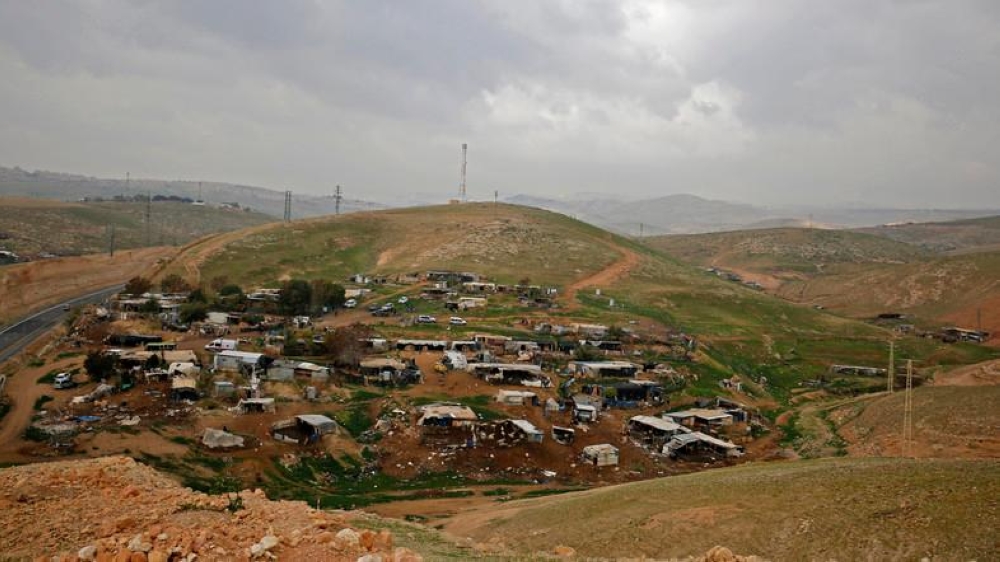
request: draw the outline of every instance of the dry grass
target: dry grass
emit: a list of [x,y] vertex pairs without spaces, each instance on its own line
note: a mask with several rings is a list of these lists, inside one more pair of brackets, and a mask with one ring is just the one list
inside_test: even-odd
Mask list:
[[[913,395],[913,423],[914,439],[910,446],[910,453],[915,456],[945,458],[999,458],[1000,452],[1000,386],[931,386],[915,389]],[[839,431],[849,442],[848,450],[852,456],[896,456],[902,453],[901,433],[904,414],[904,392],[897,392],[853,407],[860,409],[844,417],[847,422]]]
[[996,530],[1000,524],[996,499],[1000,494],[1000,464],[996,461],[869,459],[828,459],[744,466],[599,489],[556,497],[515,502],[483,512],[462,515],[449,526],[449,531],[485,542],[496,536],[508,547],[523,552],[545,551],[558,544],[570,545],[586,556],[670,557],[695,555],[721,543],[735,551],[780,560],[909,560],[927,556],[937,560],[991,559],[996,553]]
[[26,315],[30,312],[128,280],[139,272],[153,267],[159,259],[168,257],[176,251],[172,248],[155,247],[142,249],[120,251],[113,257],[102,254],[52,259],[6,266],[0,269],[0,323],[8,322]]

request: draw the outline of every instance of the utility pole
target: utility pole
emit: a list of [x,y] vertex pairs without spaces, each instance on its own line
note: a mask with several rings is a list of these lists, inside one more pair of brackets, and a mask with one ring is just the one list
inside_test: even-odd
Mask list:
[[151,203],[152,199],[151,196],[151,192],[147,192],[147,201],[145,217],[146,223],[146,245],[147,247],[151,245]]
[[644,236],[644,223],[640,222],[639,225],[639,237],[641,240]]
[[890,347],[889,362],[887,372],[887,391],[892,394],[894,390],[894,340],[890,340]]
[[109,257],[113,257],[115,248],[115,225],[110,223],[107,227],[109,243]]
[[126,172],[126,178],[124,191],[122,195],[122,201],[126,200],[126,196],[128,196],[129,192],[130,176],[130,172]]
[[291,222],[291,207],[292,193],[289,189],[285,193],[284,218],[284,222]]
[[340,185],[337,184],[334,197],[335,201],[335,214],[339,216],[340,212],[341,202],[343,198],[341,189]]
[[465,202],[467,198],[466,184],[467,164],[467,143],[462,143],[462,160],[461,173],[460,196],[460,201]]
[[906,383],[904,401],[904,416],[903,439],[902,448],[904,457],[909,457],[911,454],[911,444],[913,437],[913,420],[912,387],[912,360],[907,360],[907,366]]

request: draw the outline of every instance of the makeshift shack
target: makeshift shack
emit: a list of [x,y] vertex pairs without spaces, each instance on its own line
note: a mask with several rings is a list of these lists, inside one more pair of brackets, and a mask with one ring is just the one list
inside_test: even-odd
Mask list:
[[573,375],[596,378],[604,377],[625,378],[633,378],[639,371],[639,366],[630,362],[622,361],[573,361],[568,364],[568,369]]
[[326,416],[317,414],[303,414],[290,419],[277,422],[271,426],[271,434],[276,440],[304,445],[316,443],[324,435],[334,433],[338,429],[335,421]]
[[672,421],[652,416],[640,415],[629,419],[626,429],[629,436],[643,447],[658,451],[675,435],[682,433],[689,433],[690,430]]
[[171,400],[178,401],[184,400],[195,401],[199,399],[200,394],[197,388],[197,382],[194,378],[178,376],[173,378],[171,385],[170,396]]
[[598,467],[618,465],[619,460],[619,452],[617,448],[609,444],[597,444],[584,447],[581,454],[582,462]]
[[707,409],[697,408],[681,411],[664,413],[662,417],[689,428],[704,429],[716,429],[723,426],[731,425],[734,420],[732,415],[724,410],[720,409]]
[[527,404],[538,405],[539,403],[538,397],[534,392],[514,390],[505,390],[501,389],[495,397],[496,402],[506,405],[523,405]]
[[725,457],[729,458],[743,456],[742,448],[730,442],[707,435],[698,431],[689,433],[683,433],[675,435],[663,446],[662,452],[673,457],[697,458],[701,460],[712,460],[718,457]]
[[247,398],[239,401],[235,409],[237,413],[241,414],[264,413],[271,413],[275,412],[275,402],[274,398]]

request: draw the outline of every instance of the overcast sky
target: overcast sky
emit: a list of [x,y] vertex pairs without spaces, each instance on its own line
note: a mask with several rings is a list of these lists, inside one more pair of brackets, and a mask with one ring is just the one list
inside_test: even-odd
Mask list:
[[444,199],[457,194],[462,142],[469,143],[469,197],[477,200],[520,193],[558,197],[590,192],[633,198],[681,193],[760,204],[863,204],[911,207],[1000,207],[1000,1],[771,0],[607,1],[474,0],[317,2],[226,0],[150,1],[54,1],[0,0],[0,165],[107,176],[224,181],[327,195],[339,182],[350,197],[387,201],[411,192]]

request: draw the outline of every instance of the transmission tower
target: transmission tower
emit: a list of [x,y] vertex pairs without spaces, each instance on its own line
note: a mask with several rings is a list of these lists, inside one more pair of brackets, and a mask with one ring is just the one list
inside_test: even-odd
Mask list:
[[462,143],[462,158],[461,173],[460,196],[460,200],[464,202],[467,198],[466,185],[467,163],[467,143]]
[[337,184],[334,197],[335,201],[335,214],[338,215],[340,214],[340,210],[341,204],[343,198],[341,189],[340,185]]
[[890,350],[888,367],[887,372],[887,391],[891,394],[894,390],[894,341],[890,339]]
[[904,406],[903,439],[902,448],[904,457],[909,457],[911,454],[911,444],[913,437],[913,414],[912,391],[912,360],[907,360],[906,387],[905,385]]
[[285,192],[284,211],[284,222],[291,222],[291,209],[292,193],[290,190]]

